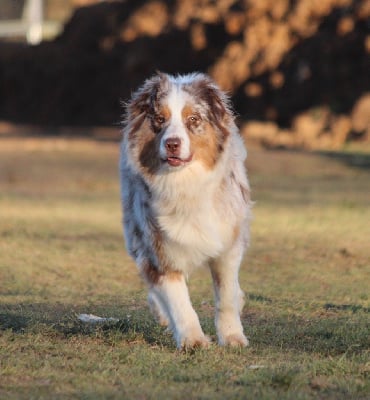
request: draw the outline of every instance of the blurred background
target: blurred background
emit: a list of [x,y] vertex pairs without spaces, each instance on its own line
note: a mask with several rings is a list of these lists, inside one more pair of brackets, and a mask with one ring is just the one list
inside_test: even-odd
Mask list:
[[0,0],[0,122],[0,131],[8,129],[13,124],[31,124],[46,127],[117,127],[122,117],[121,101],[126,101],[142,81],[158,70],[170,73],[207,72],[231,95],[243,135],[271,147],[318,149],[339,149],[347,142],[370,143],[370,0],[152,0],[101,1],[93,0]]

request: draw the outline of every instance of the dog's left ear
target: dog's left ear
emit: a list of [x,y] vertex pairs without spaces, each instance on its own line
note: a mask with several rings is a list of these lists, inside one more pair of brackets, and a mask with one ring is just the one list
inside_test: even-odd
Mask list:
[[209,106],[212,119],[218,124],[223,124],[225,121],[225,119],[232,118],[232,112],[229,106],[229,102],[228,98],[210,78],[203,74],[196,84],[200,96]]
[[227,112],[227,108],[225,102],[223,93],[216,87],[212,85],[210,85],[207,89],[208,104],[210,104],[211,109],[212,113],[216,120],[220,121],[219,122],[223,121],[224,118]]

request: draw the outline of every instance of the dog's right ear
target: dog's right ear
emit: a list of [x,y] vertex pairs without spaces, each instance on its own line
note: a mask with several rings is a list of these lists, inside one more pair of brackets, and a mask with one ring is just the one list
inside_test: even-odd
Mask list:
[[130,102],[128,103],[127,108],[128,113],[132,119],[144,114],[153,113],[156,108],[156,105],[160,99],[164,94],[168,86],[169,80],[167,75],[161,72],[157,72],[157,74],[150,78],[146,80],[142,86],[135,92],[133,94]]

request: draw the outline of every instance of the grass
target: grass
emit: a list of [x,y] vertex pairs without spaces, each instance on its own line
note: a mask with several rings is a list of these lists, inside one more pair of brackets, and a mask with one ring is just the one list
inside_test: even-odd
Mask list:
[[[251,346],[245,349],[226,349],[214,345],[209,349],[178,353],[170,336],[154,322],[146,306],[146,293],[134,265],[125,252],[122,237],[117,165],[119,144],[78,139],[17,137],[0,139],[0,399],[246,399],[366,399],[370,397],[370,269],[369,226],[370,170],[349,165],[340,159],[310,154],[250,149],[248,166],[255,202],[251,247],[241,269],[240,279],[248,301],[242,318]],[[189,280],[192,298],[206,332],[215,338],[211,284],[207,271],[199,271]],[[90,326],[77,321],[78,313],[91,313],[102,316],[119,318],[119,322]]]

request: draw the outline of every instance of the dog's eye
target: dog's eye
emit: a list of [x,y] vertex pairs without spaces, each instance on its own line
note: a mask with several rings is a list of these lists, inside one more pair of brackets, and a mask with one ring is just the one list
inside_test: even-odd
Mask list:
[[188,122],[191,124],[195,124],[199,123],[201,119],[200,116],[196,115],[190,115],[188,118]]
[[164,116],[160,115],[155,115],[153,118],[154,122],[159,125],[162,125],[165,121],[165,120]]

